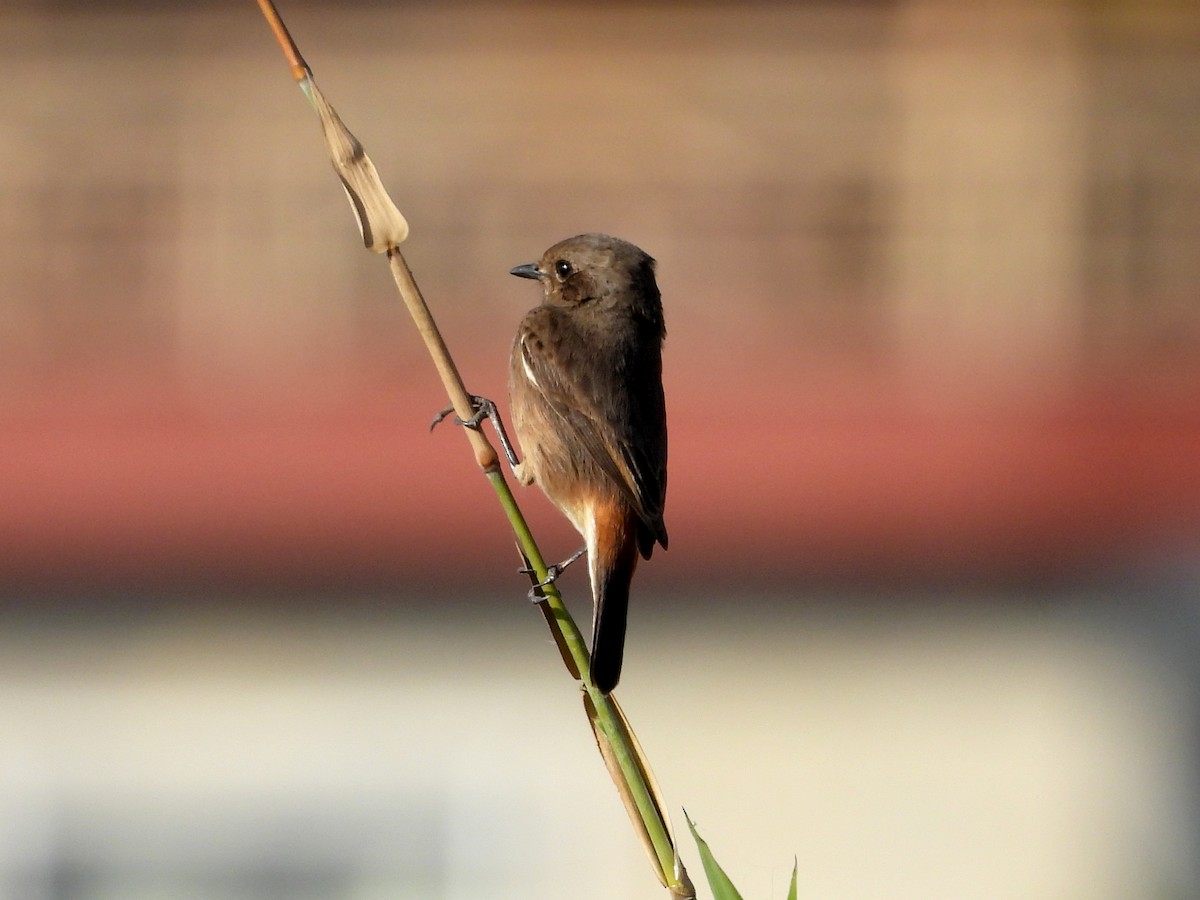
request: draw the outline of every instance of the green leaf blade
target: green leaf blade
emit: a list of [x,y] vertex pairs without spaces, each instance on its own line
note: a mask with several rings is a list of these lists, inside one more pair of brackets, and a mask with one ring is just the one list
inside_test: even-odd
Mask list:
[[[715,900],[742,900],[742,897],[716,860],[707,843],[700,836],[693,822],[684,810],[685,819],[696,843],[707,878]],[[796,884],[793,880],[793,892]]]

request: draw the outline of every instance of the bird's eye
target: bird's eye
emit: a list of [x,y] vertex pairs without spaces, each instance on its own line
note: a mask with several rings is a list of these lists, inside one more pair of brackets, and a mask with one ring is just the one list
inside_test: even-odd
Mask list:
[[555,272],[560,279],[564,279],[570,275],[572,271],[572,267],[570,263],[565,260],[558,260],[555,264]]

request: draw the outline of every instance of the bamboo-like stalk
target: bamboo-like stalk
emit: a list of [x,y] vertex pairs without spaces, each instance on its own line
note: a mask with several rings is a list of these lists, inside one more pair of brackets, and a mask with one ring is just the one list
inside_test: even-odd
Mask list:
[[[429,351],[456,415],[465,421],[475,415],[474,405],[447,347],[398,245],[408,236],[408,224],[386,192],[370,159],[317,87],[311,71],[271,0],[256,0],[275,36],[296,80],[320,118],[329,156],[356,214],[365,246],[375,252],[386,253],[395,284]],[[583,637],[564,604],[554,583],[539,588],[546,620],[569,672],[582,685],[585,709],[600,752],[660,881],[675,898],[695,898],[694,889],[674,845],[662,799],[644,754],[615,697],[603,695],[591,682],[588,651]],[[529,564],[535,584],[548,580],[548,568],[505,478],[496,451],[481,428],[464,428],[477,462],[491,484],[513,528],[520,552]]]

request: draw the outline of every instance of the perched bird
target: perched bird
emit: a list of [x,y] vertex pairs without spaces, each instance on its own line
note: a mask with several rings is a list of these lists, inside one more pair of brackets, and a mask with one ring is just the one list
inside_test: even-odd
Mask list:
[[561,241],[546,251],[539,262],[516,266],[511,274],[540,281],[544,301],[523,318],[512,347],[509,382],[512,421],[525,458],[513,468],[522,484],[536,483],[585,538],[594,608],[591,676],[593,684],[607,695],[616,685],[621,674],[630,585],[640,555],[648,560],[657,542],[665,549],[669,540],[663,519],[667,473],[667,437],[661,356],[665,330],[660,293],[655,280],[653,258],[631,243],[602,234],[584,234]]

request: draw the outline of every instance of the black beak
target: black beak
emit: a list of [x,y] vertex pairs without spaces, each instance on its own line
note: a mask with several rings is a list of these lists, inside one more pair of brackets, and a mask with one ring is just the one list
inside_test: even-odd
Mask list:
[[529,263],[517,266],[510,270],[510,274],[520,277],[537,280],[542,277],[536,263]]

